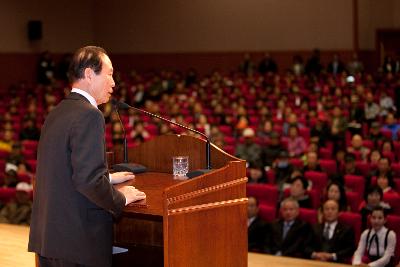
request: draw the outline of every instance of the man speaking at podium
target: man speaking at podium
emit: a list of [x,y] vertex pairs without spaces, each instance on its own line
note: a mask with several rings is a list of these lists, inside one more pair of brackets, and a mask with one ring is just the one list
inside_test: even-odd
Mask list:
[[105,152],[105,124],[103,114],[97,109],[98,105],[108,102],[115,85],[113,78],[113,69],[112,64],[104,49],[92,46],[80,48],[74,55],[70,67],[70,79],[72,83],[72,92],[56,108],[49,113],[43,126],[38,148],[38,161],[28,250],[38,254],[40,267],[55,266],[111,266],[112,250],[113,217],[117,217],[121,213],[124,206],[132,202],[146,198],[145,194],[139,191],[132,186],[124,186],[117,190],[113,188],[112,184],[123,182],[134,178],[132,173],[123,172],[108,174]]

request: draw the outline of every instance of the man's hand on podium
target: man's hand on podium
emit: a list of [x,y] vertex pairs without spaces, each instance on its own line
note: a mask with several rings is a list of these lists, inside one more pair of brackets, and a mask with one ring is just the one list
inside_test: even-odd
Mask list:
[[135,178],[135,175],[133,173],[129,172],[116,172],[111,174],[110,175],[111,180],[110,178],[112,184],[117,184],[122,183],[126,181],[131,180]]
[[135,187],[131,186],[123,186],[118,189],[118,191],[119,191],[124,195],[126,199],[126,204],[124,205],[127,205],[133,202],[147,198],[145,193],[138,190]]

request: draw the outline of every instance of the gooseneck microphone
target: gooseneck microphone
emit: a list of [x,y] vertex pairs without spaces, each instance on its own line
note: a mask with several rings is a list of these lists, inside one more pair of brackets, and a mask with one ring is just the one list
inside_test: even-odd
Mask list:
[[[199,131],[186,126],[181,124],[165,118],[153,113],[131,106],[126,103],[122,102],[112,99],[111,102],[117,111],[117,113],[121,123],[122,124],[118,111],[119,109],[123,110],[132,109],[151,117],[154,117],[168,123],[198,134],[203,137],[206,141],[206,169],[196,170],[188,173],[187,176],[191,178],[201,175],[211,170],[211,163],[210,146],[210,142],[209,137],[205,134]],[[124,131],[124,162],[127,163],[127,151],[126,140],[125,129]]]
[[123,147],[124,159],[123,163],[113,165],[113,170],[118,171],[128,171],[137,174],[137,173],[141,173],[146,171],[146,167],[143,166],[139,164],[133,163],[129,163],[128,160],[128,154],[127,141],[125,128],[120,116],[119,111],[114,99],[112,99],[112,104],[117,114],[123,133]]

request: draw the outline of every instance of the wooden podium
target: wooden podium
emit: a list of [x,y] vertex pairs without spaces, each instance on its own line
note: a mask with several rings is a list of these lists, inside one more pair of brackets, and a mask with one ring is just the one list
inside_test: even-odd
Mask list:
[[[147,194],[146,200],[132,204],[126,207],[121,218],[114,226],[114,246],[129,248],[128,252],[117,254],[113,256],[113,266],[122,267],[126,266],[205,267],[238,267],[247,266],[247,222],[246,173],[245,162],[226,153],[215,146],[211,145],[211,157],[212,171],[192,179],[177,179],[172,174],[172,156],[189,156],[189,170],[204,169],[206,165],[205,153],[205,141],[191,136],[179,135],[165,135],[156,138],[137,147],[129,150],[129,162],[139,163],[147,167],[148,171],[142,174],[137,174],[135,180],[124,183],[123,185],[132,185]],[[115,152],[115,163],[122,162],[122,152]]]

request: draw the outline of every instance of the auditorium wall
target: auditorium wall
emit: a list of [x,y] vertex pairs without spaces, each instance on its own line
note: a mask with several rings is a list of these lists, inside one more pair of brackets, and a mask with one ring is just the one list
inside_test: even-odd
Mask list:
[[[353,0],[250,0],[242,1],[220,0],[170,0],[132,1],[126,0],[106,1],[84,0],[64,0],[56,1],[46,0],[26,1],[0,0],[0,71],[7,74],[0,82],[0,86],[18,80],[33,80],[36,59],[39,52],[48,50],[57,55],[73,51],[81,45],[92,43],[104,46],[112,54],[117,66],[124,70],[132,68],[145,69],[158,66],[162,67],[183,68],[191,66],[207,69],[213,62],[217,68],[233,67],[241,60],[244,52],[251,52],[258,59],[265,50],[271,52],[278,60],[283,61],[284,68],[290,64],[293,55],[299,53],[307,57],[312,49],[317,47],[322,50],[323,60],[328,60],[333,53],[338,52],[348,59],[354,46],[353,21]],[[359,27],[358,32],[359,46],[364,59],[375,64],[376,58],[374,54],[376,29],[400,27],[400,3],[396,0],[358,0]],[[27,41],[27,24],[28,20],[41,20],[43,27],[43,38],[39,41]]]

